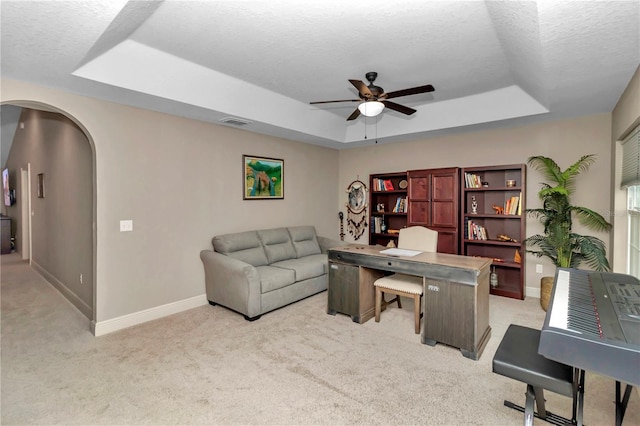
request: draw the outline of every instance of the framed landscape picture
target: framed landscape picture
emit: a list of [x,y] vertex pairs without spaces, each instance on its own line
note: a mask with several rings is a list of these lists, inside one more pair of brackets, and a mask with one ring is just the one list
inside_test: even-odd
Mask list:
[[256,199],[284,199],[284,160],[265,157],[261,157],[248,155],[243,155],[243,172],[244,176],[243,195],[243,199],[249,200]]

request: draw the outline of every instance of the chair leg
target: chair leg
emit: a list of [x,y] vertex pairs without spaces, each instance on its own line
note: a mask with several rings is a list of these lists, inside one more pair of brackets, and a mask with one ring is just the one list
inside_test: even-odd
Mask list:
[[375,292],[375,322],[380,322],[380,317],[382,298],[382,292],[380,288],[376,287]]
[[401,301],[401,297],[398,295],[396,295],[396,299],[398,307],[399,308],[401,309],[402,307]]
[[533,388],[537,410],[538,417],[543,420],[547,420],[547,413],[545,405],[544,393],[542,388],[533,386]]
[[532,385],[527,385],[526,398],[524,414],[524,426],[533,426],[534,413],[534,409],[535,393]]
[[420,334],[420,318],[421,302],[420,304],[421,297],[420,295],[416,295],[415,297],[414,295],[414,306],[415,328],[415,332],[416,334]]

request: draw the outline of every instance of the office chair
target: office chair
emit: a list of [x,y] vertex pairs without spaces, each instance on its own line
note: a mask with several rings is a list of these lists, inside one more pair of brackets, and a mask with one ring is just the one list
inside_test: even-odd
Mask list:
[[[374,283],[375,289],[375,321],[379,323],[383,302],[385,306],[397,301],[399,308],[402,308],[400,297],[402,296],[414,299],[415,334],[420,334],[421,299],[423,292],[423,277],[397,273],[377,279]],[[398,248],[405,249],[429,252],[437,252],[438,232],[421,226],[413,226],[399,230]],[[387,302],[384,299],[384,293],[394,294],[395,298]]]

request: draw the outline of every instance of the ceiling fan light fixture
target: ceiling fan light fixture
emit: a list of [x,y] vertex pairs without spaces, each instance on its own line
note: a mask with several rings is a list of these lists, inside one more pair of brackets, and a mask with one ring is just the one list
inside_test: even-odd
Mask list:
[[378,115],[384,110],[385,106],[382,102],[376,101],[365,101],[358,105],[358,109],[362,115],[369,117],[373,117]]

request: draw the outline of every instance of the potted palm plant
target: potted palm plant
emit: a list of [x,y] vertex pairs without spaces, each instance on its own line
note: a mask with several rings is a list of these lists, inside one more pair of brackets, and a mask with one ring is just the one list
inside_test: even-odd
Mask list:
[[[556,267],[575,268],[584,263],[593,270],[601,271],[610,269],[606,254],[606,248],[604,242],[596,237],[577,234],[571,230],[574,217],[587,228],[597,231],[608,231],[612,226],[603,216],[588,208],[571,205],[570,196],[574,190],[577,176],[595,162],[595,155],[591,154],[583,156],[563,172],[555,161],[545,156],[532,156],[527,160],[528,165],[541,173],[551,183],[543,183],[538,195],[542,203],[542,208],[526,209],[527,214],[538,219],[543,226],[543,233],[530,236],[524,240],[528,252],[538,257],[548,257]],[[543,277],[541,281],[541,293],[540,302],[543,309],[547,310],[554,279],[550,277]]]

